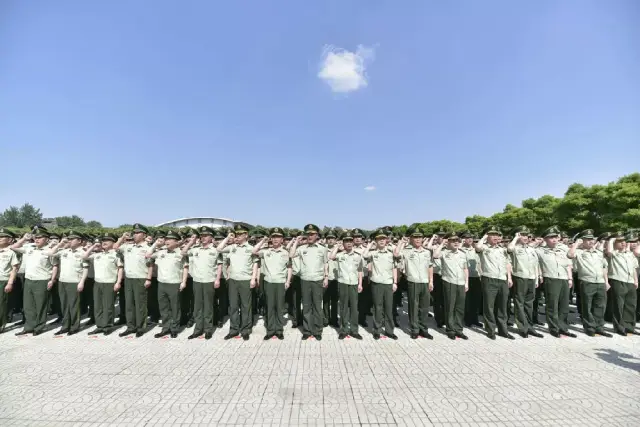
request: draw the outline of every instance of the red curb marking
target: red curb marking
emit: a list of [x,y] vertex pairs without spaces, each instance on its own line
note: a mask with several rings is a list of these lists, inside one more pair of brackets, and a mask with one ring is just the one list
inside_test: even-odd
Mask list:
[[64,337],[63,336],[54,336],[55,339],[59,339]]
[[347,335],[346,337],[347,339],[351,339],[351,336]]
[[167,336],[162,337],[163,340],[166,340],[170,337]]
[[204,338],[205,337],[202,336],[198,337],[198,339],[203,340]]
[[383,336],[381,336],[381,339],[386,339],[389,337]]
[[133,337],[132,336],[128,336],[124,339],[133,339]]
[[274,336],[270,339],[272,340],[276,340],[279,339],[275,336]]
[[240,336],[237,336],[233,338],[237,339],[240,339],[242,337]]
[[99,337],[95,336],[91,336],[88,338],[92,339],[96,339]]

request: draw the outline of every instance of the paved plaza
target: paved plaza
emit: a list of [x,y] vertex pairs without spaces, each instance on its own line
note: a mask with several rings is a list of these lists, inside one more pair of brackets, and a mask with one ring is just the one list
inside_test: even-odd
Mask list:
[[326,328],[322,341],[300,341],[301,332],[287,328],[284,341],[263,341],[264,329],[260,320],[249,342],[241,339],[222,340],[228,329],[217,330],[212,340],[187,340],[188,331],[183,331],[177,339],[154,339],[158,326],[141,338],[120,338],[116,335],[89,337],[86,330],[72,337],[53,338],[54,327],[42,336],[14,337],[15,329],[0,336],[0,426],[125,426],[186,425],[317,426],[327,425],[356,426],[640,426],[640,337],[590,338],[578,331],[578,339],[552,337],[490,341],[481,331],[469,330],[469,341],[452,341],[433,329],[435,340],[411,340],[406,333],[398,330],[399,340],[383,339],[377,342],[366,332],[363,341],[348,339],[339,342],[335,329]]

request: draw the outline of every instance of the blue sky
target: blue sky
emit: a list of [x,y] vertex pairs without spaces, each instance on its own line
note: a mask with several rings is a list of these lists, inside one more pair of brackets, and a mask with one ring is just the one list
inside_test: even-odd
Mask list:
[[551,194],[560,196],[571,182],[606,183],[640,168],[640,2],[583,0],[503,1],[250,1],[28,1],[12,0],[0,4],[0,141],[5,178],[0,185],[0,209],[29,201],[49,216],[76,214],[111,226],[138,221],[151,224],[186,216],[218,216],[267,225],[301,226],[308,222],[330,225],[370,227],[442,219],[462,220],[470,214],[489,215],[526,198]]

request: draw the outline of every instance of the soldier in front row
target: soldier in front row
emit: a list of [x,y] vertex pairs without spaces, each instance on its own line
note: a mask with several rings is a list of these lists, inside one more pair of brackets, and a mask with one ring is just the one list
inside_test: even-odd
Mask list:
[[16,253],[10,249],[10,245],[15,237],[14,233],[4,228],[0,228],[0,333],[4,332],[7,320],[9,305],[9,297],[13,289],[14,284],[17,278],[20,261]]
[[627,241],[633,241],[638,239],[637,235],[631,234],[625,236],[621,231],[610,238],[605,248],[605,255],[608,260],[608,276],[613,292],[613,326],[616,333],[623,336],[630,334],[635,334],[635,319],[637,299],[638,279],[638,260],[636,254],[626,249]]

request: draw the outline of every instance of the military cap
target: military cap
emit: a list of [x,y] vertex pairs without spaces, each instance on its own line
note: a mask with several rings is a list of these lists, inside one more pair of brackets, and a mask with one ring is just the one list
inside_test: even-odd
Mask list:
[[5,228],[1,228],[0,226],[0,237],[5,237],[14,238],[17,236],[13,232]]
[[417,227],[411,227],[407,229],[406,234],[409,237],[424,237],[424,235],[422,231]]
[[355,228],[350,232],[352,233],[354,238],[357,237],[365,237],[365,235],[364,233],[361,229]]
[[557,226],[551,226],[543,231],[542,236],[543,238],[552,237],[556,237],[560,236],[561,233]]
[[206,226],[200,226],[198,230],[199,235],[209,235],[214,236],[216,233],[212,227]]
[[[214,238],[217,239],[225,239],[226,237],[226,236],[223,230],[219,229],[218,229],[216,230],[215,231]],[[202,232],[201,234],[203,234]]]
[[569,236],[566,232],[562,231],[560,234],[562,239],[566,238],[569,238]]
[[319,234],[320,232],[319,227],[313,224],[308,224],[304,226],[304,233],[307,234],[315,233]]
[[606,233],[602,233],[599,237],[598,235],[598,241],[607,240],[611,238],[612,233],[608,232],[604,232]]
[[166,233],[166,239],[181,240],[181,237],[179,233],[175,231],[171,230]]
[[447,235],[448,233],[447,231],[442,228],[441,228],[437,230],[435,234],[436,234],[440,237],[443,237]]
[[633,243],[638,241],[638,236],[636,233],[632,232],[628,232],[625,237],[627,242]]
[[517,227],[513,230],[514,234],[518,233],[522,235],[527,235],[531,233],[530,229],[525,225],[522,225]]
[[241,224],[236,224],[233,228],[234,233],[237,234],[241,234],[248,233],[248,231],[249,231],[247,227]]
[[45,227],[40,226],[36,226],[33,228],[33,232],[32,232],[34,237],[50,237],[50,234]]
[[183,233],[184,235],[189,237],[195,235],[195,236],[199,236],[200,234],[199,230],[194,228],[189,227],[185,227],[183,230]]
[[374,239],[383,238],[387,238],[388,236],[388,235],[384,229],[377,229],[372,233],[370,237]]
[[594,230],[590,229],[587,229],[579,233],[578,237],[584,239],[594,239],[595,237],[595,235]]
[[137,223],[133,225],[133,232],[136,233],[142,233],[149,234],[149,231],[147,227],[141,224]]
[[101,241],[110,241],[117,242],[118,239],[115,233],[105,232],[103,233],[101,233],[100,238]]
[[267,233],[266,231],[261,228],[254,228],[252,231],[251,236],[255,238],[263,238]]
[[285,234],[283,229],[279,227],[273,227],[269,229],[269,236],[274,237],[278,236],[283,237],[285,237]]
[[490,226],[485,232],[485,234],[489,235],[492,234],[502,235],[502,233],[498,227],[496,226]]
[[[83,234],[76,230],[69,230],[66,234],[65,238],[66,237],[68,239],[85,239],[85,237]],[[51,233],[52,239],[55,233]]]
[[324,238],[337,238],[338,236],[335,230],[336,229],[329,229],[325,234]]
[[457,233],[455,232],[448,232],[444,237],[445,239],[450,240],[455,240],[459,239],[459,237]]
[[468,238],[472,238],[474,237],[470,230],[466,230],[462,232],[461,232],[459,236],[459,237],[464,239]]
[[355,236],[356,235],[352,232],[354,231],[346,231],[342,233],[341,237],[343,241],[346,240],[353,240]]
[[157,230],[154,235],[154,236],[156,239],[161,238],[165,238],[167,233],[163,230]]
[[625,241],[626,239],[625,233],[622,231],[618,231],[610,236],[610,238],[615,238],[616,241]]

